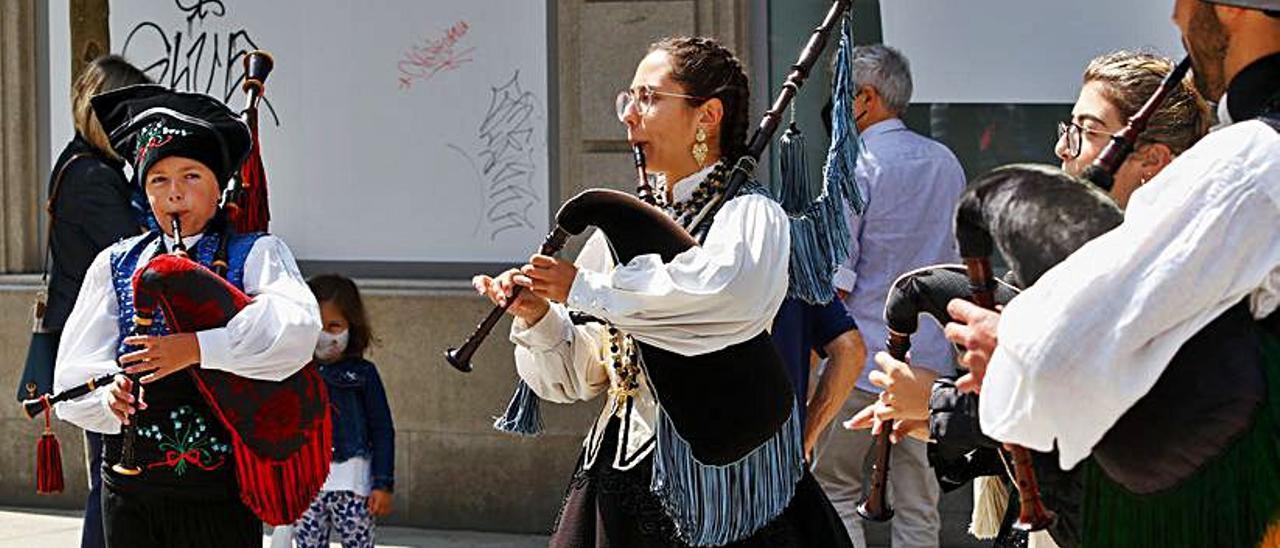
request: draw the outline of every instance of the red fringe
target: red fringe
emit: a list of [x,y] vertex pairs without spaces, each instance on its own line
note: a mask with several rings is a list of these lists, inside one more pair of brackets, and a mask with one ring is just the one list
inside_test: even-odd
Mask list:
[[263,521],[272,526],[292,524],[299,519],[317,495],[327,478],[332,457],[332,429],[326,388],[321,381],[319,387],[325,410],[322,420],[307,431],[308,441],[293,455],[282,462],[257,456],[242,440],[238,433],[232,431],[233,445],[242,502]]
[[233,451],[242,502],[265,523],[273,526],[288,525],[296,522],[319,493],[328,476],[332,457],[332,428],[327,387],[315,371],[308,372],[316,377],[315,384],[324,413],[321,420],[313,424],[305,433],[307,440],[296,452],[285,460],[279,461],[259,456],[246,444],[233,425],[226,420],[204,383],[193,373],[199,390],[231,435],[233,442]]
[[255,120],[253,130],[253,145],[249,156],[242,166],[241,177],[244,193],[242,201],[238,206],[234,221],[235,230],[242,234],[254,232],[266,232],[269,226],[270,216],[265,169],[262,159],[258,133]]
[[36,489],[38,494],[50,494],[62,492],[64,488],[64,484],[59,441],[51,431],[45,431],[37,442],[37,481]]

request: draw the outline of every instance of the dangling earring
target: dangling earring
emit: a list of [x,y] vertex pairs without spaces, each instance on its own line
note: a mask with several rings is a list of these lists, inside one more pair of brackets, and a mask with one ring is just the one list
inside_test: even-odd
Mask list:
[[695,138],[695,144],[691,147],[691,152],[695,160],[700,168],[704,166],[709,149],[707,142],[706,144],[707,136],[706,129],[700,126],[696,129]]

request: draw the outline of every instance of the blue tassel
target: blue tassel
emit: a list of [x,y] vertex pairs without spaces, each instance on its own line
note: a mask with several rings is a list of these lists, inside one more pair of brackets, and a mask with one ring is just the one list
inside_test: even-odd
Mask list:
[[500,431],[525,436],[536,436],[544,430],[540,412],[539,398],[522,379],[518,384],[515,392],[503,415],[495,418],[493,427]]
[[823,172],[828,191],[845,198],[858,214],[862,213],[865,205],[858,191],[854,177],[854,172],[859,151],[859,140],[856,123],[853,116],[853,104],[857,89],[851,65],[853,43],[850,20],[847,15],[842,24],[840,45],[837,52],[836,71],[833,83],[832,134],[831,142]]
[[846,216],[846,203],[860,214],[865,206],[853,176],[859,153],[859,141],[852,113],[852,103],[856,90],[850,63],[853,45],[850,21],[847,16],[842,23],[840,46],[837,55],[837,68],[833,84],[832,141],[823,170],[823,187],[820,196],[810,201],[816,189],[810,189],[802,168],[789,175],[785,169],[788,165],[803,167],[803,151],[793,150],[803,147],[803,140],[789,135],[793,132],[789,128],[782,139],[783,188],[781,192],[784,207],[790,216],[792,246],[790,262],[788,297],[799,299],[811,304],[825,304],[836,296],[832,282],[836,269],[847,259],[850,236]]
[[659,410],[657,433],[658,442],[653,459],[653,472],[650,489],[662,502],[665,511],[675,524],[681,541],[696,546],[720,546],[741,540],[761,529],[782,513],[793,498],[796,485],[804,473],[801,428],[798,411],[793,407],[791,416],[775,436],[735,463],[722,466],[705,465],[696,461],[686,440],[681,437],[667,415]]
[[779,141],[780,168],[781,182],[778,194],[785,211],[790,214],[801,214],[819,190],[811,181],[807,168],[804,136],[793,119]]

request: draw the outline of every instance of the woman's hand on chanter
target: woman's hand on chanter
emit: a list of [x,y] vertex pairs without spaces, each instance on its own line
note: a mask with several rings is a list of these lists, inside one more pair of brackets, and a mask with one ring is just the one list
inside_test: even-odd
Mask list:
[[545,255],[535,254],[530,259],[528,264],[520,268],[520,273],[513,277],[513,281],[518,285],[526,287],[535,294],[547,300],[562,303],[567,301],[572,285],[577,275],[578,269],[573,263]]
[[886,352],[878,352],[873,358],[880,369],[870,371],[869,382],[882,389],[879,400],[884,403],[880,412],[875,413],[878,420],[926,420],[929,416],[929,401],[933,383],[937,377],[937,373],[928,369],[913,367],[894,358]]
[[[478,293],[487,297],[497,306],[504,306],[511,297],[517,285],[512,279],[520,274],[518,269],[511,269],[495,277],[484,275],[478,275],[472,278],[472,286]],[[521,319],[528,325],[533,325],[539,322],[549,309],[549,302],[530,291],[522,291],[515,298],[507,312]]]
[[880,420],[876,416],[886,414],[887,410],[883,401],[878,400],[865,407],[848,420],[842,423],[843,427],[848,430],[872,429],[872,435],[879,435],[887,423],[891,423],[890,441],[895,444],[909,437],[915,438],[925,442],[929,442],[929,419]]

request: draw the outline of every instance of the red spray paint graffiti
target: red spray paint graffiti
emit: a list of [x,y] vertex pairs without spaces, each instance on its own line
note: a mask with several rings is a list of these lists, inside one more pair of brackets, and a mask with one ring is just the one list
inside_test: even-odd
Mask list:
[[451,27],[440,37],[423,39],[420,43],[410,46],[404,53],[398,63],[399,77],[399,85],[402,90],[409,90],[415,82],[429,80],[440,72],[456,70],[462,65],[473,61],[472,55],[476,48],[458,43],[465,38],[470,28],[468,22],[460,21]]

